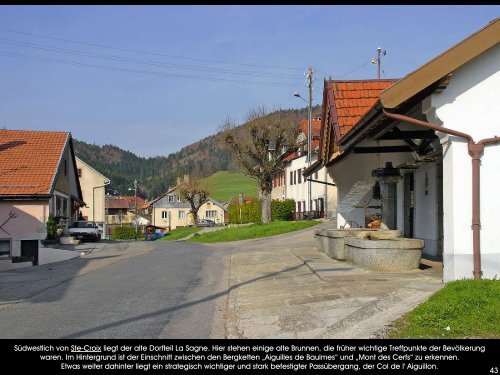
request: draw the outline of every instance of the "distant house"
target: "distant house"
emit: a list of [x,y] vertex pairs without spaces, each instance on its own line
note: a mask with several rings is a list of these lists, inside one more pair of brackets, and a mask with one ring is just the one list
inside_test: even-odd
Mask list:
[[[191,208],[190,203],[182,199],[179,192],[182,181],[178,177],[177,184],[162,195],[143,206],[143,209],[151,209],[152,221],[152,225],[166,228],[172,230],[178,227],[184,227],[193,225],[194,221],[190,212]],[[218,224],[224,224],[226,208],[223,204],[209,197],[208,201],[201,206],[198,212],[198,220],[205,219],[211,220]]]
[[105,202],[106,216],[106,223],[109,225],[115,224],[114,225],[130,224],[133,219],[132,215],[129,215],[129,208],[130,210],[129,202],[125,199],[121,197],[111,196],[106,196]]
[[85,205],[77,173],[77,169],[71,134],[67,132],[31,131],[19,130],[0,130],[0,269],[19,268],[17,262],[27,259],[32,259],[35,266],[38,262],[39,242],[47,237],[46,224],[49,214],[53,215],[60,226],[66,229],[78,216],[78,210]]
[[105,186],[110,185],[110,180],[95,169],[76,156],[77,171],[83,196],[83,200],[87,203],[80,210],[84,220],[92,221],[103,225],[103,233],[106,233],[105,222]]

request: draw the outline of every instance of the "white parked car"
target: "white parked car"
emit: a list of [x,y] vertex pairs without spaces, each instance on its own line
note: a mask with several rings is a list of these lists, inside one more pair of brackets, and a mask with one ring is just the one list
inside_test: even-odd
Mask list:
[[85,239],[94,241],[98,241],[101,237],[101,232],[99,228],[95,222],[87,221],[75,221],[69,229],[70,235],[78,239]]

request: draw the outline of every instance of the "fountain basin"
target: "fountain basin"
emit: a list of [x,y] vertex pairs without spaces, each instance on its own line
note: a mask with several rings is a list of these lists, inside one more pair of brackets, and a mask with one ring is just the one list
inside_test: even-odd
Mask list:
[[347,255],[347,261],[353,264],[369,270],[396,272],[406,271],[418,269],[425,241],[417,239],[398,238],[375,240],[356,238],[346,238],[345,244]]
[[334,259],[341,260],[347,260],[347,255],[345,247],[345,239],[350,237],[363,238],[367,238],[371,232],[378,231],[377,229],[359,228],[349,228],[345,229],[321,229],[315,231],[315,235],[316,247],[319,251],[323,252],[328,256]]

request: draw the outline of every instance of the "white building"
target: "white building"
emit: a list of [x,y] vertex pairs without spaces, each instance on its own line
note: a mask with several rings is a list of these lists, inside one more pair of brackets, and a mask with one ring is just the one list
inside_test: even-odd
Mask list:
[[[307,171],[310,175],[319,166],[327,166],[328,172],[336,181],[339,195],[338,226],[364,222],[366,211],[355,206],[381,204],[382,222],[392,229],[400,229],[405,236],[423,239],[425,243],[424,254],[443,259],[443,281],[475,277],[494,278],[500,274],[500,238],[498,234],[497,217],[500,210],[500,196],[497,191],[500,180],[500,107],[500,20],[497,19],[384,90],[373,106],[346,132],[339,134],[338,128],[329,124],[330,132],[326,139],[321,161]],[[377,201],[374,187],[376,180],[380,181],[382,199]],[[386,183],[386,172],[396,172],[392,182]],[[389,161],[397,170],[383,169]]]
[[[308,166],[307,159],[307,143],[295,153],[293,153],[284,159],[283,170],[276,174],[273,183],[272,198],[280,200],[287,199],[294,199],[296,203],[294,217],[302,220],[308,211],[312,211],[312,216],[316,218],[335,217],[336,213],[336,189],[331,178],[324,167],[314,173],[312,177],[311,188],[311,204],[307,204],[308,196],[308,181],[302,174]],[[311,125],[312,131],[312,139],[311,146],[312,154],[311,163],[316,162],[318,157],[319,143],[319,135],[321,124],[321,119],[314,118]],[[307,140],[308,130],[308,120],[302,120],[299,125],[301,132],[298,137],[302,140]]]
[[105,209],[105,187],[110,184],[110,180],[92,167],[79,158],[75,156],[78,176],[80,183],[83,199],[86,203],[80,210],[84,220],[93,221],[101,225],[102,225],[102,235],[105,239],[106,230]]

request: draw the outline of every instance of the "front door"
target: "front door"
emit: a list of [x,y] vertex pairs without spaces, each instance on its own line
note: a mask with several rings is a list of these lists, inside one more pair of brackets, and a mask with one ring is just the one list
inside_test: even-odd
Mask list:
[[38,264],[38,263],[39,241],[37,240],[21,240],[21,257],[28,257],[32,258],[33,266],[39,265]]

